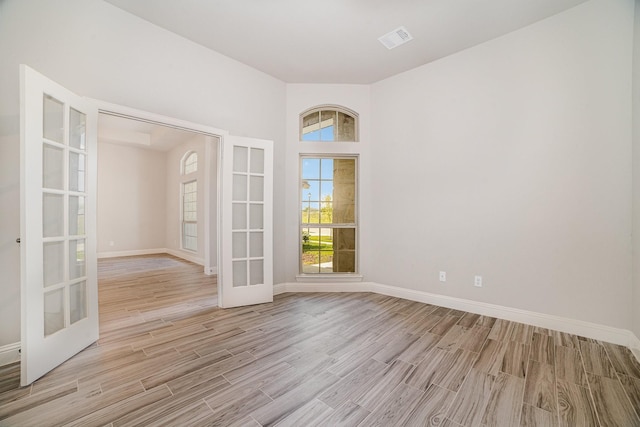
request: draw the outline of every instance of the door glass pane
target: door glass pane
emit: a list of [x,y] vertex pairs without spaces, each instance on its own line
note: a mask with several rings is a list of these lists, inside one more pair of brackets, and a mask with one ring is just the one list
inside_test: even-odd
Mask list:
[[247,286],[247,260],[241,261],[233,261],[233,287],[240,287]]
[[64,235],[64,196],[59,194],[53,194],[43,193],[43,237],[58,237]]
[[69,152],[69,190],[74,191],[85,192],[85,155],[73,152]]
[[234,146],[233,161],[233,172],[242,172],[246,173],[248,170],[248,148],[246,147]]
[[45,94],[43,101],[43,134],[44,138],[60,143],[63,143],[64,118],[64,104],[61,102],[50,96]]
[[250,248],[250,257],[263,257],[263,232],[250,232],[250,243],[249,241]]
[[44,332],[46,337],[64,328],[64,288],[61,288],[44,294]]
[[86,118],[85,114],[71,108],[70,113],[69,145],[72,147],[84,150],[85,148],[86,126]]
[[247,245],[246,232],[233,232],[232,253],[232,258],[247,258]]
[[81,196],[69,196],[69,235],[85,235],[85,223],[84,202],[85,198]]
[[64,156],[63,149],[46,144],[43,144],[43,187],[53,189],[63,189],[64,181]]
[[64,242],[48,242],[43,244],[43,283],[45,287],[60,283],[64,280]]
[[247,220],[246,203],[233,203],[232,208],[232,230],[241,230],[247,228]]
[[233,190],[232,197],[234,201],[247,201],[247,176],[243,175],[233,174]]
[[71,280],[85,276],[85,242],[84,238],[79,240],[69,240],[69,279]]
[[86,317],[87,315],[86,292],[86,281],[73,284],[69,287],[70,309],[70,323],[72,324]]
[[250,229],[263,229],[263,204],[250,204],[249,212],[250,220]]
[[250,201],[264,201],[264,194],[263,196],[264,190],[263,188],[264,184],[264,177],[260,176],[250,176]]
[[264,264],[263,260],[250,260],[250,285],[264,284]]
[[252,148],[251,151],[251,173],[260,173],[260,174],[264,173],[264,150],[260,149]]

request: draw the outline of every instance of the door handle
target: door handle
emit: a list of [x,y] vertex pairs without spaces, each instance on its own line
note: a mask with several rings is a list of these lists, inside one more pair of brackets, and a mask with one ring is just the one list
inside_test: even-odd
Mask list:
[[21,243],[21,239],[19,236],[16,240],[16,243],[20,244]]

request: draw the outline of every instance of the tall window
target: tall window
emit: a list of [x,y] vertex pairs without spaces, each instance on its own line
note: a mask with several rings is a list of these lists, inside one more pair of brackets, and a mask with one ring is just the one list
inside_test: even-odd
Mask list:
[[356,245],[357,229],[357,158],[353,156],[301,156],[300,180],[301,196],[300,223],[301,247],[301,272],[307,274],[346,273],[357,273]]
[[342,107],[334,106],[323,106],[311,109],[301,114],[300,139],[303,141],[325,141],[354,142],[358,140],[357,127],[357,113]]
[[198,167],[198,156],[196,152],[189,152],[183,158],[182,165],[182,171],[183,179],[181,191],[182,198],[181,207],[181,219],[182,249],[196,252],[198,248],[197,199],[197,181],[194,177]]

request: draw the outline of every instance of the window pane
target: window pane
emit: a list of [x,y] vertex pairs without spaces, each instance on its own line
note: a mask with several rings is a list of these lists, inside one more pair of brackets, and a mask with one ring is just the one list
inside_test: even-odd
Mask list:
[[85,257],[85,239],[79,240],[69,240],[69,279],[71,280],[85,276],[85,264],[86,266]]
[[43,237],[58,237],[64,235],[64,196],[59,194],[53,194],[43,193]]
[[46,337],[64,328],[64,289],[62,288],[44,294],[44,333]]
[[355,118],[342,112],[338,112],[337,140],[338,141],[356,141],[355,122]]
[[246,147],[234,146],[233,159],[233,172],[241,172],[246,173],[248,170],[248,148]]
[[[301,256],[302,272],[315,274],[334,273],[356,273],[356,228],[348,226],[356,223],[356,158],[335,158],[309,159],[303,158],[301,176],[305,173],[304,164],[309,160],[318,161],[319,178],[300,179],[302,189],[300,210],[301,232]],[[324,227],[308,227],[309,224],[322,224]]]
[[236,230],[247,229],[247,220],[246,203],[233,203],[232,208],[232,229]]
[[69,145],[75,148],[85,150],[86,121],[86,116],[82,113],[72,108],[71,107],[70,113]]
[[321,130],[320,139],[322,141],[335,141],[334,133],[336,118],[336,111],[321,111],[321,119],[320,132]]
[[85,155],[73,152],[69,152],[69,190],[74,191],[85,192]]
[[64,181],[64,154],[63,149],[44,144],[43,147],[43,187],[53,189],[63,189]]
[[238,287],[247,286],[247,263],[246,259],[241,261],[233,261],[233,286]]
[[80,196],[69,196],[69,235],[85,235],[85,223],[84,202],[85,198]]
[[198,157],[197,153],[193,152],[192,153],[188,155],[184,162],[183,171],[184,174],[189,174],[197,171],[198,165]]
[[70,323],[72,324],[86,317],[87,316],[86,299],[86,283],[85,281],[73,284],[69,287],[70,305]]
[[250,232],[250,257],[263,257],[263,232]]
[[250,176],[250,201],[264,201],[264,176]]
[[247,201],[247,175],[242,175],[234,174],[233,177],[232,199],[236,201]]
[[232,258],[247,258],[247,232],[234,232],[232,239]]
[[302,161],[302,179],[320,179],[320,159],[308,158],[304,158]]
[[263,229],[263,205],[259,204],[250,204],[250,229]]
[[321,158],[321,178],[324,180],[329,180],[333,179],[334,171],[334,159],[323,158],[322,160]]
[[320,141],[319,135],[320,137],[319,128],[320,115],[317,111],[309,114],[302,119],[302,140],[309,141]]
[[43,101],[43,134],[44,138],[60,143],[63,143],[64,120],[64,104],[61,102],[50,96],[45,94]]
[[250,285],[264,284],[264,260],[250,260]]
[[251,151],[251,173],[264,173],[264,150],[260,149],[252,148]]
[[64,280],[64,242],[48,242],[43,244],[43,283],[45,287],[60,283]]

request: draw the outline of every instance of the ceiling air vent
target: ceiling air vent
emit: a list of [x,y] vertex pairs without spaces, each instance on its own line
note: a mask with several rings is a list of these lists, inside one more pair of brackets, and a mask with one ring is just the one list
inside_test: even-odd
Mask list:
[[378,38],[379,41],[388,49],[392,49],[413,39],[413,38],[405,27],[402,26]]

